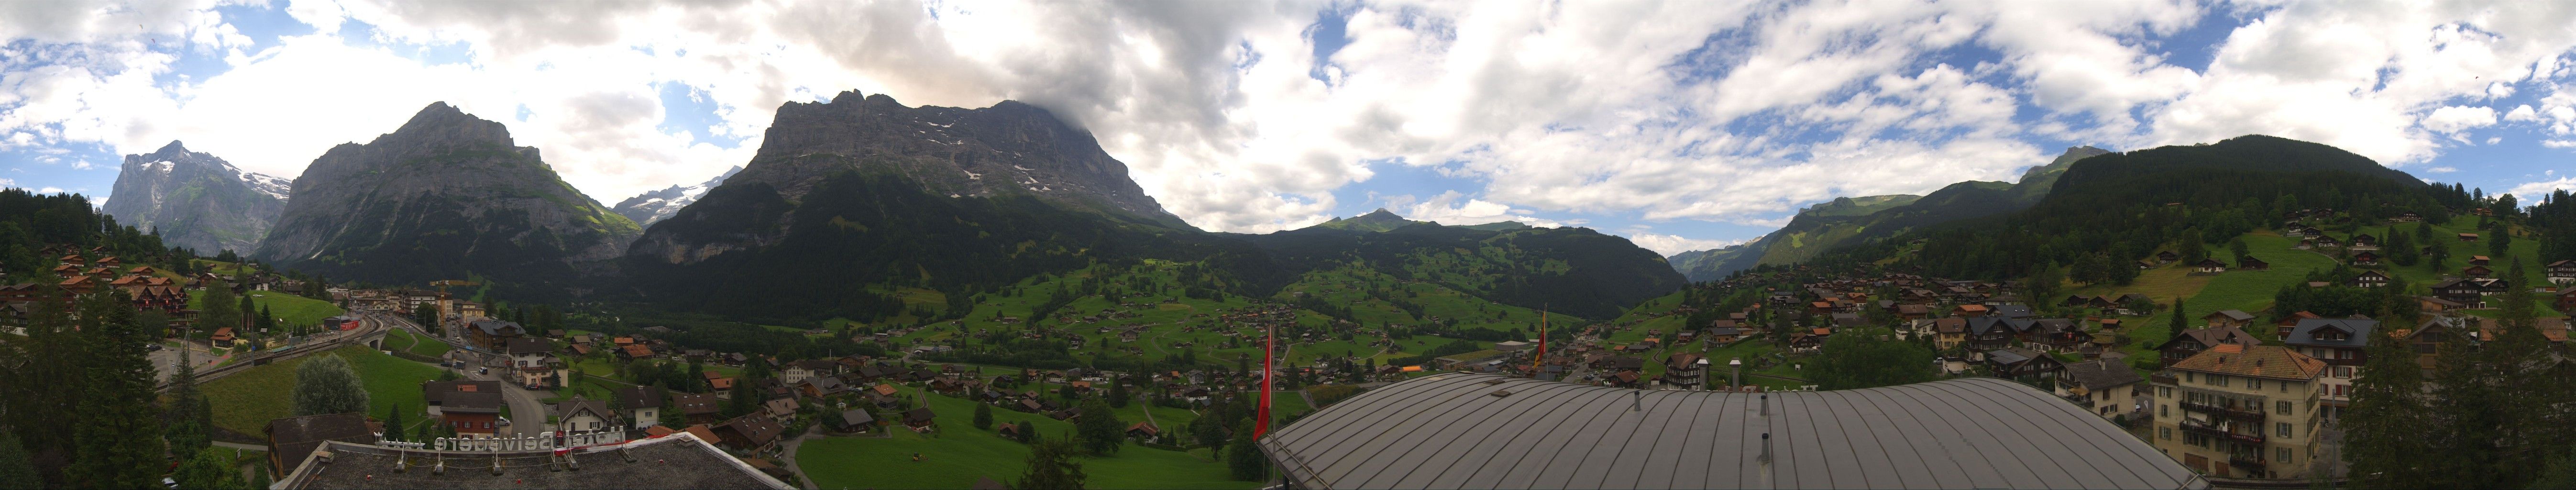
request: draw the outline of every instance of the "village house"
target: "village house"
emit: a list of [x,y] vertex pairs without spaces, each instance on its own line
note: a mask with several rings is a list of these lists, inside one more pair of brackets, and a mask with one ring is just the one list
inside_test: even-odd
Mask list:
[[2253,315],[2234,309],[2216,311],[2202,317],[2207,328],[2243,328],[2250,325],[2251,321],[2255,319]]
[[510,356],[511,367],[518,375],[518,384],[543,388],[558,388],[569,384],[569,371],[563,361],[554,356],[552,342],[540,338],[521,337],[508,340],[504,351]]
[[2378,266],[2381,258],[2374,252],[2365,251],[2351,255],[2351,264],[2359,266]]
[[1991,376],[2030,383],[2047,383],[2056,379],[2066,365],[2051,355],[2034,350],[2017,347],[2006,347],[1985,352],[1985,364]]
[[2319,417],[2327,422],[2339,419],[2342,411],[2349,406],[2352,383],[2360,366],[2366,362],[2368,339],[2380,334],[2377,328],[2379,321],[2360,318],[2344,319],[2302,319],[2284,339],[2290,349],[2326,364],[2325,370],[2316,379],[2320,384]]
[[721,400],[714,394],[674,393],[672,397],[672,405],[676,407],[686,423],[693,424],[712,424],[716,422],[721,412]]
[[2170,366],[2154,376],[2156,413],[2153,444],[2194,471],[2224,478],[2301,479],[2320,456],[2318,408],[2303,401],[2319,395],[2318,377],[2326,364],[2282,346],[2217,345]]
[[1695,389],[1702,385],[1708,363],[1702,354],[1685,352],[1669,355],[1665,362],[1665,372],[1658,380],[1666,386],[1687,389]]
[[[2066,365],[2062,376],[2057,379],[2057,394],[2105,419],[2135,414],[2143,410],[2153,399],[2145,393],[2144,379],[2120,358],[2085,361]],[[2127,419],[2137,419],[2141,417],[2132,416]]]
[[509,340],[523,337],[526,333],[524,327],[514,322],[487,319],[471,322],[468,326],[467,333],[471,342],[488,351],[505,351]]
[[2227,269],[2224,263],[2214,258],[2205,258],[2194,264],[2195,269],[2194,272],[2204,274],[2212,274],[2225,272]]
[[2352,287],[2367,288],[2375,288],[2387,285],[2390,279],[2386,274],[2376,270],[2367,270],[2355,275],[2347,284]]
[[616,412],[611,410],[605,400],[585,400],[579,395],[575,395],[572,399],[561,402],[555,406],[556,426],[558,431],[578,431],[591,432],[620,429],[625,425]]
[[719,445],[748,453],[758,454],[767,452],[774,447],[785,427],[766,413],[757,412],[741,416],[710,428],[720,442]]
[[2252,270],[2257,271],[2269,269],[2269,264],[2266,262],[2254,257],[2249,254],[2238,258],[2238,262],[2237,269],[2244,270]]
[[2162,365],[2170,366],[2217,345],[2226,345],[2230,344],[2244,346],[2260,345],[2260,341],[2239,328],[2203,328],[2189,330],[2157,346],[2155,350],[2159,351],[2159,360]]
[[627,421],[631,422],[634,428],[654,427],[660,425],[660,413],[664,407],[666,394],[665,389],[659,386],[634,386],[618,388],[615,395],[620,405],[618,409]]
[[2473,309],[2484,308],[2483,288],[2467,279],[2454,279],[2446,279],[2429,286],[2432,296],[2460,304],[2465,308]]

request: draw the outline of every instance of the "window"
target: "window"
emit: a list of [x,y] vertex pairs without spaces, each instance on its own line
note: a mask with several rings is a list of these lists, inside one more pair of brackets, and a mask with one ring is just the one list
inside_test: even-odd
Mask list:
[[2225,387],[2229,386],[2229,377],[2224,375],[2214,374],[2208,377],[2209,384],[2214,386]]
[[2173,428],[2169,427],[2160,427],[2159,432],[2160,438],[2166,440],[2173,440]]
[[2276,404],[2276,412],[2280,415],[2290,415],[2292,410],[2292,403],[2289,401],[2278,401]]
[[2170,415],[2169,406],[2159,405],[2158,410],[2158,417],[2169,417]]
[[2276,423],[2276,429],[2277,437],[2286,438],[2292,437],[2292,424],[2285,422]]
[[2262,388],[2262,379],[2250,378],[2245,386],[2250,389],[2258,390]]
[[2197,377],[2195,372],[2184,371],[2184,378],[2186,382],[2198,382]]
[[2286,447],[2276,448],[2276,454],[2278,457],[2273,462],[2286,462],[2291,460],[2292,456],[2292,452],[2290,448]]

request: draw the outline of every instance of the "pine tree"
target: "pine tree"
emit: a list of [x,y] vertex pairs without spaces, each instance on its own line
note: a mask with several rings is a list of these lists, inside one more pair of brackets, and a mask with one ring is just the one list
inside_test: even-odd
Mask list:
[[95,488],[142,488],[157,484],[159,461],[165,449],[154,405],[156,369],[150,365],[143,346],[150,340],[141,337],[129,296],[119,289],[88,296],[82,303],[82,322],[87,328],[87,384],[78,387],[82,394],[76,414],[75,445],[67,475],[74,485]]
[[1131,395],[1123,381],[1124,376],[1113,376],[1111,382],[1111,386],[1108,392],[1108,402],[1111,407],[1116,408],[1125,408],[1129,403]]
[[1264,455],[1258,451],[1257,444],[1249,436],[1253,428],[1252,419],[1246,418],[1234,426],[1236,431],[1247,436],[1226,448],[1225,458],[1233,477],[1238,480],[1247,481],[1261,481],[1269,468],[1269,464]]
[[191,454],[211,446],[211,407],[194,383],[195,370],[190,350],[183,345],[179,353],[178,368],[171,377],[170,404],[166,409],[164,419],[165,424],[164,437],[174,454]]
[[1067,441],[1059,439],[1048,440],[1031,433],[1031,453],[1027,461],[1028,470],[1011,487],[1023,490],[1054,489],[1081,489],[1085,487],[1086,477],[1080,463],[1075,460],[1076,449]]
[[384,420],[385,427],[384,438],[389,441],[402,442],[405,438],[403,431],[405,427],[405,422],[401,415],[401,406],[397,404],[388,407],[386,416]]
[[754,384],[748,379],[743,379],[735,382],[722,412],[725,418],[737,417],[758,410],[758,403],[757,396],[751,388]]
[[974,427],[980,430],[989,430],[992,428],[993,418],[991,405],[984,403],[977,403],[975,411],[973,415],[972,423]]
[[2171,318],[2169,323],[2170,335],[2173,338],[2179,338],[2183,336],[2187,330],[2187,325],[2185,305],[2183,298],[2177,297],[2174,304]]
[[42,488],[43,480],[33,463],[31,455],[21,443],[20,439],[14,430],[0,430],[0,488]]
[[2435,422],[2430,401],[2424,396],[2422,371],[2408,340],[2384,336],[2373,336],[2369,341],[2367,359],[2353,382],[2352,405],[2337,424],[2346,432],[2341,454],[2348,468],[2368,468],[2372,470],[2350,472],[2354,485],[2361,488],[2433,488],[2437,482],[2426,480],[2428,460],[2420,451],[2431,443],[2428,429]]

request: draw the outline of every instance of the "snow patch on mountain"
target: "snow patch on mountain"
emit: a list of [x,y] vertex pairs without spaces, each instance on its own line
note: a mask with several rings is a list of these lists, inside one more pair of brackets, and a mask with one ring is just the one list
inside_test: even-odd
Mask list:
[[741,171],[743,167],[735,166],[715,178],[694,186],[683,186],[675,185],[668,188],[646,192],[618,203],[612,210],[617,213],[645,226],[669,217],[696,201],[708,191]]

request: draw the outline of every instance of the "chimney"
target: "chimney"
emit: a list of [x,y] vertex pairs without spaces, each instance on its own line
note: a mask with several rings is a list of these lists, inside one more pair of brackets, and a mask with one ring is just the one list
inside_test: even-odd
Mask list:
[[1632,411],[1642,411],[1642,394],[1643,390],[1634,390],[1632,393]]
[[1761,435],[1761,453],[1759,457],[1760,462],[1767,464],[1772,461],[1772,453],[1771,434],[1766,432]]

